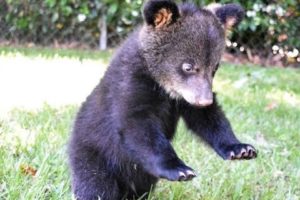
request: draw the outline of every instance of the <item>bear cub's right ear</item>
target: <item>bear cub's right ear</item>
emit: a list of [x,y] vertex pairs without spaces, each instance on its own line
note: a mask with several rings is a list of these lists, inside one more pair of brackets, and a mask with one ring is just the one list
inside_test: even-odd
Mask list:
[[238,4],[224,4],[226,5],[216,4],[214,3],[207,6],[206,9],[210,10],[213,14],[215,14],[220,21],[225,27],[225,29],[230,29],[238,25],[242,20],[245,14],[245,12],[243,8]]
[[166,26],[167,26],[175,22],[179,17],[179,10],[177,4],[170,0],[150,0],[146,2],[146,3],[143,10],[144,19],[147,24],[152,26],[156,28],[160,28]]

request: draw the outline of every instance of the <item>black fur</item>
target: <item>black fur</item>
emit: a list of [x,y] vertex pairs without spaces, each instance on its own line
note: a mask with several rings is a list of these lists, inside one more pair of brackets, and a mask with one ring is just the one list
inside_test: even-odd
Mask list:
[[181,14],[185,16],[191,16],[196,13],[199,12],[199,8],[195,7],[195,5],[190,3],[184,3],[183,5],[182,3],[180,10],[181,10]]
[[244,10],[240,5],[234,4],[227,4],[223,6],[216,10],[216,15],[220,20],[223,24],[226,24],[227,19],[230,17],[234,17],[236,20],[235,26],[239,24],[242,20],[244,17]]
[[[77,200],[92,200],[96,199],[109,200],[146,198],[150,190],[154,188],[159,178],[163,178],[173,181],[187,181],[196,176],[192,169],[179,159],[170,142],[174,135],[179,117],[183,118],[188,128],[205,141],[224,159],[250,159],[256,156],[255,150],[251,145],[241,144],[235,136],[228,121],[214,98],[213,104],[206,107],[199,107],[181,97],[177,87],[166,89],[173,86],[173,81],[178,84],[198,94],[203,94],[201,83],[206,83],[210,81],[217,68],[224,45],[224,31],[216,18],[210,12],[190,7],[191,12],[187,18],[181,17],[181,21],[171,26],[166,30],[153,30],[148,26],[141,27],[129,37],[116,54],[101,82],[83,104],[76,118],[69,147],[69,155],[72,174],[72,187]],[[191,63],[199,69],[199,74],[187,75],[183,76],[177,71],[181,69],[182,62]],[[159,2],[169,2],[162,6],[173,5],[168,1],[155,1]],[[197,77],[196,82],[188,80]],[[211,48],[206,50],[207,42]],[[193,85],[188,85],[189,81]]]
[[144,16],[144,18],[147,24],[154,26],[155,26],[154,20],[155,22],[155,16],[159,10],[160,10],[163,8],[169,9],[171,11],[172,15],[172,22],[174,22],[178,19],[179,15],[179,11],[177,6],[173,1],[167,0],[149,0],[145,5],[143,10]]

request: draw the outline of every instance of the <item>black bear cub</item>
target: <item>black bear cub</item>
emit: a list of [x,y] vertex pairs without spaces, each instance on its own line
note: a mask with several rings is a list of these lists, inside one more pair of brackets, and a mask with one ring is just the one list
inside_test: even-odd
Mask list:
[[224,159],[251,159],[256,157],[256,151],[253,146],[241,143],[234,134],[229,123],[218,104],[212,90],[212,81],[219,64],[222,53],[225,47],[225,32],[239,23],[243,17],[244,11],[239,5],[231,4],[210,6],[203,8],[199,8],[191,4],[178,5],[170,0],[148,0],[143,8],[144,25],[136,30],[125,42],[114,57],[105,75],[99,84],[83,104],[77,116],[69,146],[69,155],[72,174],[72,185],[75,198],[81,200],[92,200],[96,199],[109,200],[147,198],[147,194],[155,185],[160,177],[172,181],[187,181],[196,176],[192,168],[186,165],[176,154],[170,142],[173,138],[178,120],[182,117],[188,128],[208,144]]

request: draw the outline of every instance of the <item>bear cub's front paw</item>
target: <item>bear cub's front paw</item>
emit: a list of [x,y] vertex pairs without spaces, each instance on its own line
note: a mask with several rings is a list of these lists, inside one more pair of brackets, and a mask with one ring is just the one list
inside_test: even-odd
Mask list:
[[182,161],[178,160],[179,161],[175,160],[176,161],[170,161],[166,162],[159,167],[158,172],[158,176],[161,178],[168,179],[166,180],[173,181],[188,181],[196,177],[196,175],[193,169],[185,165]]
[[257,152],[255,148],[251,145],[247,144],[235,144],[227,146],[224,150],[226,152],[223,152],[224,154],[225,159],[232,160],[238,160],[247,159],[245,160],[253,159],[257,157]]

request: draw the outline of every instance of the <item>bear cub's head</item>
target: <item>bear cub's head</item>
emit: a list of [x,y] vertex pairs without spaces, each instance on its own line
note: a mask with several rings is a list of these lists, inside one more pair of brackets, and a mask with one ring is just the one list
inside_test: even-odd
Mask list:
[[225,40],[226,30],[235,26],[242,20],[244,13],[242,7],[236,4],[230,4],[222,5],[216,4],[203,8],[199,8],[191,4],[184,4],[180,6],[169,0],[150,0],[146,2],[143,11],[144,19],[145,23],[140,32],[139,39],[140,47],[146,60],[149,71],[153,77],[166,91],[172,98],[179,99],[185,99],[189,104],[201,107],[211,105],[213,102],[212,81],[219,64],[223,52],[225,48]]

